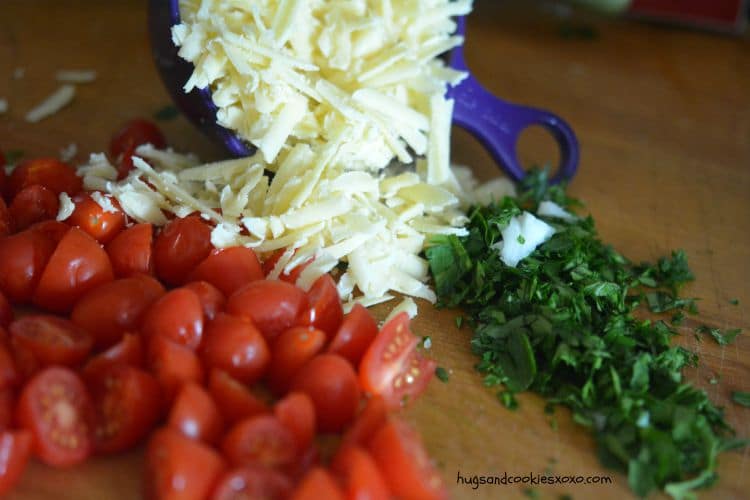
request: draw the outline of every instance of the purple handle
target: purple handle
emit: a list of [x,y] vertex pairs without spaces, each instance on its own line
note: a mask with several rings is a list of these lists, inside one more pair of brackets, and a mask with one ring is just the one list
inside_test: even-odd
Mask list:
[[[514,180],[519,181],[525,177],[525,171],[518,158],[517,151],[517,142],[523,130],[532,125],[541,125],[551,133],[560,147],[561,161],[558,171],[552,182],[571,179],[575,174],[579,160],[579,148],[577,139],[571,127],[559,117],[547,111],[503,101],[483,88],[470,73],[462,82],[448,90],[447,97],[455,99],[453,121],[476,137],[484,146],[495,160]],[[464,59],[462,45],[452,49],[449,62],[452,68],[463,71],[469,71]],[[462,16],[457,19],[457,34],[464,35],[466,28],[466,19]]]

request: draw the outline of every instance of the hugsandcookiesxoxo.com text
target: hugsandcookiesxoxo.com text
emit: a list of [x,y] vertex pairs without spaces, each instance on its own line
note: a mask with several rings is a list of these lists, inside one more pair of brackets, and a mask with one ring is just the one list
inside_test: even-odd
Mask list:
[[455,483],[469,486],[473,489],[477,489],[481,486],[488,485],[492,486],[501,485],[525,485],[532,486],[536,485],[575,484],[612,484],[613,481],[611,476],[603,475],[557,475],[536,473],[518,474],[509,474],[505,472],[501,475],[487,475],[463,474],[458,470]]

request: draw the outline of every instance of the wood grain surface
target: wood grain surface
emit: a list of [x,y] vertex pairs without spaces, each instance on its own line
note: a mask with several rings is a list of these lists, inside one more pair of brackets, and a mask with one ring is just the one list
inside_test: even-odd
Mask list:
[[[742,437],[750,435],[750,410],[730,403],[731,390],[750,390],[750,286],[750,43],[746,40],[621,21],[587,20],[595,29],[595,37],[561,37],[562,20],[522,2],[479,0],[476,14],[470,17],[466,50],[469,65],[490,90],[508,99],[552,110],[567,119],[577,131],[583,149],[579,173],[570,191],[585,201],[605,240],[634,260],[653,259],[675,248],[685,248],[697,278],[685,293],[701,298],[702,320],[715,327],[740,327],[746,330],[734,344],[722,348],[709,340],[697,342],[688,323],[677,341],[700,353],[701,364],[688,377],[707,390],[712,399],[725,406],[727,418]],[[0,0],[0,98],[8,99],[10,110],[0,117],[0,148],[24,150],[28,156],[56,154],[69,143],[77,143],[79,162],[92,152],[105,150],[110,134],[127,118],[150,115],[170,103],[151,62],[146,30],[145,1],[116,0]],[[518,412],[505,410],[475,372],[469,346],[470,331],[455,329],[453,311],[436,311],[424,303],[413,330],[433,338],[433,355],[451,374],[450,383],[434,382],[421,400],[406,412],[419,429],[456,499],[522,498],[525,485],[485,486],[476,489],[456,483],[458,476],[542,473],[611,476],[613,484],[536,486],[540,499],[569,494],[577,499],[631,497],[624,475],[600,467],[589,436],[558,410],[559,428],[553,430],[539,397],[524,394]],[[99,459],[69,470],[56,470],[34,463],[9,499],[133,499],[140,493],[141,451],[119,457]],[[58,69],[95,69],[100,75],[95,83],[80,85],[73,105],[37,125],[24,122],[23,115],[58,86],[53,77]],[[747,498],[750,494],[750,450],[723,453],[719,462],[720,480],[702,498]],[[193,151],[205,159],[220,158],[224,153],[198,134],[183,118],[162,123],[170,142],[177,150]],[[479,176],[487,179],[498,172],[480,147],[464,133],[455,133],[453,159],[475,168]],[[520,142],[522,158],[528,162],[554,162],[557,153],[549,137],[531,130]],[[23,79],[12,78],[15,68],[25,69]],[[707,381],[716,374],[722,378],[716,386]],[[383,318],[388,307],[379,307],[375,312]]]

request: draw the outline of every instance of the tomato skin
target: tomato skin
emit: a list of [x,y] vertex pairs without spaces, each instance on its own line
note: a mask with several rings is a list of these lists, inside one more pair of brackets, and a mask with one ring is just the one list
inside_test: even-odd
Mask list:
[[162,336],[187,347],[193,350],[197,349],[201,343],[204,328],[203,319],[203,308],[197,295],[192,290],[181,288],[170,291],[154,302],[144,315],[142,323],[142,331],[146,338],[157,336]]
[[149,339],[147,365],[160,384],[167,400],[172,402],[180,387],[183,383],[193,382],[201,384],[205,378],[204,369],[196,353],[192,350],[161,335],[155,335]]
[[295,375],[303,366],[324,348],[326,340],[326,335],[323,331],[308,327],[293,327],[280,334],[273,343],[272,350],[271,363],[266,378],[270,387],[275,394],[283,394],[287,392]]
[[257,397],[245,386],[221,370],[215,369],[211,371],[209,378],[209,391],[226,422],[232,424],[244,419],[258,415],[268,413],[269,409],[263,401]]
[[120,341],[125,332],[137,330],[150,306],[165,294],[164,288],[156,279],[145,276],[120,279],[103,284],[89,291],[78,300],[71,313],[71,321],[88,331],[94,336],[96,348],[101,349],[109,347]]
[[129,449],[142,441],[155,425],[162,413],[163,402],[160,386],[154,377],[149,373],[137,368],[122,364],[112,364],[101,370],[99,379],[88,381],[93,399],[97,417],[94,435],[94,449],[97,454],[113,454]]
[[55,218],[59,209],[59,201],[57,195],[49,189],[40,185],[36,184],[25,187],[17,193],[9,207],[9,214],[15,231],[21,231],[38,222]]
[[[0,345],[0,391],[10,390],[21,382],[21,375],[20,375],[10,351],[3,341]],[[0,430],[3,428],[0,425]]]
[[206,281],[215,286],[227,297],[251,281],[262,280],[264,276],[259,260],[253,250],[242,246],[223,249],[214,249],[195,269],[191,274],[190,281]]
[[391,492],[398,497],[419,500],[436,500],[449,498],[447,492],[440,476],[431,461],[417,433],[404,422],[391,417],[386,423],[372,438],[369,445],[369,450],[378,466]]
[[7,237],[0,240],[0,282],[0,288],[7,298],[14,304],[20,304],[29,302],[33,295],[49,260],[55,249],[56,243],[43,233],[32,230],[28,230]]
[[377,431],[385,424],[387,416],[387,409],[384,399],[378,395],[373,395],[368,400],[363,410],[357,417],[353,424],[348,428],[342,437],[340,447],[343,448],[347,446],[366,446]]
[[295,392],[287,395],[276,403],[273,410],[276,417],[285,427],[291,431],[295,439],[299,455],[312,444],[316,428],[315,409],[312,401],[308,395],[300,392]]
[[167,425],[179,431],[187,437],[210,444],[216,443],[220,438],[224,428],[223,418],[209,393],[200,386],[194,383],[185,383],[177,395],[169,414]]
[[309,306],[301,315],[298,319],[298,324],[308,326],[312,326],[326,332],[328,337],[332,337],[337,331],[343,320],[343,310],[335,283],[329,274],[322,274],[313,284],[307,295],[308,297]]
[[50,190],[56,195],[64,192],[70,195],[78,193],[82,188],[82,179],[76,175],[75,168],[55,158],[38,158],[25,161],[16,166],[10,176],[8,184],[8,195],[11,200],[24,188],[33,185],[40,185]]
[[391,496],[387,486],[374,460],[366,450],[357,446],[352,446],[339,449],[333,459],[331,465],[331,471],[340,479],[347,498],[353,499],[388,500]]
[[260,379],[266,371],[271,361],[271,353],[264,338],[251,322],[245,319],[221,313],[206,327],[205,337],[201,350],[201,356],[207,368],[217,368],[225,371],[239,381],[249,385]]
[[308,472],[296,487],[289,500],[317,500],[321,499],[332,500],[344,500],[345,496],[333,478],[326,470],[321,467],[315,467]]
[[283,500],[289,497],[292,490],[292,484],[289,479],[282,474],[272,469],[255,465],[249,465],[235,468],[228,471],[219,479],[212,496],[212,500],[233,500],[246,499]]
[[[2,182],[0,182],[0,238],[4,237],[8,235],[12,232],[13,228],[13,223],[9,209],[6,203],[2,197]],[[4,176],[4,170],[0,166],[0,176]]]
[[50,367],[35,375],[23,388],[16,409],[16,418],[22,428],[27,429],[32,432],[34,455],[47,464],[58,467],[68,467],[82,462],[91,454],[93,445],[92,439],[94,410],[89,394],[79,377],[70,369],[58,367]]
[[334,432],[342,430],[355,417],[360,401],[360,391],[356,375],[350,363],[340,356],[328,354],[323,354],[317,356],[302,367],[294,378],[291,389],[305,393],[312,399],[315,408],[318,430],[325,432]]
[[127,365],[139,368],[143,367],[145,357],[142,339],[139,334],[129,333],[125,333],[120,341],[106,350],[90,358],[86,363],[81,371],[81,375],[86,382],[94,381],[101,378],[111,365]]
[[57,220],[47,220],[40,222],[34,224],[28,228],[29,231],[37,233],[47,238],[51,242],[53,243],[53,248],[55,248],[67,233],[71,227]]
[[149,441],[146,452],[145,492],[144,497],[149,500],[202,500],[208,497],[217,481],[226,469],[226,463],[217,452],[205,444],[188,438],[172,428],[162,428],[154,433]]
[[14,313],[12,308],[10,304],[1,290],[0,292],[0,327],[7,327],[14,318]]
[[204,316],[206,320],[213,320],[218,313],[224,310],[226,302],[226,298],[216,287],[205,281],[194,281],[183,286],[183,288],[189,289],[196,293],[202,306]]
[[[287,272],[280,270],[280,272],[277,279],[292,284],[296,284],[297,281],[302,272],[314,259],[310,259],[296,266]],[[287,250],[283,248],[276,251],[262,263],[264,275],[267,277],[273,272],[278,262],[286,251]]]
[[71,198],[76,207],[68,219],[66,219],[66,223],[79,228],[87,233],[101,243],[105,244],[112,240],[124,227],[126,222],[126,214],[120,210],[119,202],[113,197],[99,193],[99,195],[106,199],[113,205],[116,210],[115,212],[107,211],[98,204],[89,193],[80,193]]
[[296,454],[295,440],[293,434],[280,422],[272,415],[260,415],[242,420],[233,426],[227,433],[222,441],[221,448],[225,457],[234,465],[260,465],[270,467],[278,467],[290,464],[294,461]]
[[229,297],[227,304],[227,312],[234,315],[249,318],[258,328],[267,340],[272,341],[282,332],[293,326],[298,316],[307,306],[307,296],[302,290],[293,285],[279,281],[260,280],[249,283]]
[[31,454],[32,444],[32,436],[30,432],[25,430],[20,430],[16,431],[3,431],[0,435],[0,496],[8,493],[19,481],[25,469]]
[[59,365],[74,366],[79,364],[86,359],[93,346],[93,339],[90,333],[66,319],[51,315],[26,315],[15,320],[9,327],[12,348],[16,351],[20,349],[28,351],[41,366]]
[[106,245],[106,251],[110,258],[115,276],[120,277],[128,277],[136,273],[154,274],[152,254],[153,226],[148,223],[140,223],[127,228],[120,232],[110,241]]
[[16,398],[15,397],[14,390],[9,388],[0,389],[0,431],[4,431],[10,428],[14,422],[14,414]]
[[163,134],[157,125],[151,121],[140,118],[136,118],[125,123],[118,132],[112,136],[109,146],[109,153],[112,158],[116,160],[118,173],[118,179],[124,178],[134,167],[132,162],[132,158],[138,146],[145,144],[150,144],[158,149],[162,149],[166,147],[166,140]]
[[59,243],[51,257],[40,279],[33,298],[35,304],[50,311],[62,313],[70,311],[77,300],[88,291],[104,283],[111,282],[114,278],[109,258],[97,241],[84,232],[77,228],[71,227]]
[[156,273],[161,280],[171,285],[182,285],[196,266],[208,256],[212,248],[210,241],[211,228],[197,215],[190,215],[183,218],[174,219],[167,224],[156,238],[153,250],[153,255]]
[[327,349],[328,352],[340,355],[350,361],[354,366],[358,366],[364,354],[377,335],[378,331],[377,324],[372,316],[362,304],[355,304],[351,311],[345,316]]

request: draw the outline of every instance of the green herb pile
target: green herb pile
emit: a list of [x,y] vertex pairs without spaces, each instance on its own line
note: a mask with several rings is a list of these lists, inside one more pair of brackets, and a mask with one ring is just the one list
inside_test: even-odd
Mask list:
[[[659,487],[675,498],[690,498],[694,489],[708,486],[716,480],[716,459],[719,452],[747,443],[735,439],[720,410],[708,400],[706,393],[683,380],[682,368],[697,364],[697,355],[670,342],[676,330],[664,320],[644,319],[645,306],[653,312],[668,312],[676,324],[685,312],[696,313],[695,300],[679,298],[679,286],[693,279],[684,252],[675,252],[653,264],[634,264],[599,239],[591,216],[568,221],[546,218],[557,232],[514,268],[502,264],[494,245],[511,218],[527,210],[535,213],[540,200],[550,200],[569,209],[579,203],[565,195],[564,187],[548,185],[545,171],[528,176],[518,197],[471,210],[468,237],[435,236],[426,252],[441,307],[463,307],[474,331],[471,347],[481,359],[478,365],[487,385],[505,385],[498,397],[509,409],[517,406],[513,394],[530,389],[546,397],[552,409],[556,403],[571,408],[574,420],[593,431],[602,462],[627,472],[629,485],[641,497]],[[736,336],[737,331],[711,333],[718,340]]]

